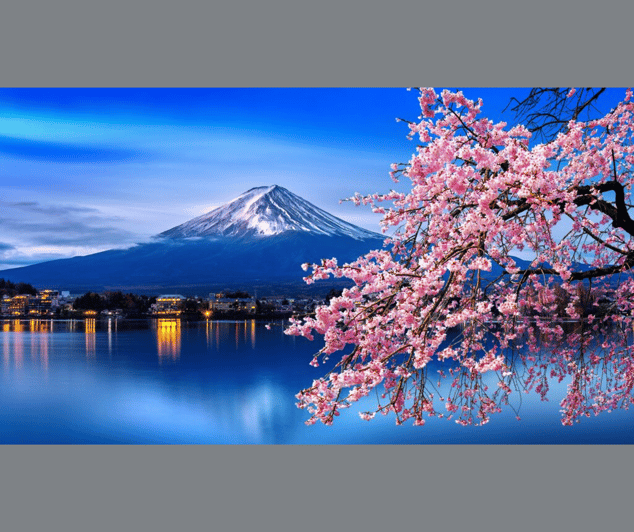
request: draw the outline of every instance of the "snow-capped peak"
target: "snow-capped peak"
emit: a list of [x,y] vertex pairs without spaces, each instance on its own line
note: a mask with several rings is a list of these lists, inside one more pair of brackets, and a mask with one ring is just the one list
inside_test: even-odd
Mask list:
[[280,186],[254,187],[228,203],[192,220],[161,233],[161,237],[177,238],[223,236],[271,236],[289,232],[305,232],[319,235],[346,236],[361,240],[380,237],[380,235],[353,225],[326,212]]

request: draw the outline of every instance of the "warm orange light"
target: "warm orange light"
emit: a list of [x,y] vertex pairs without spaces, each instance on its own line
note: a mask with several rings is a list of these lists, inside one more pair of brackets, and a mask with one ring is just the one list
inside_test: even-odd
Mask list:
[[86,349],[86,356],[90,359],[94,359],[96,355],[96,324],[95,319],[88,319],[85,321]]
[[159,362],[167,358],[171,358],[174,361],[180,358],[181,344],[181,322],[177,319],[157,319],[157,338]]

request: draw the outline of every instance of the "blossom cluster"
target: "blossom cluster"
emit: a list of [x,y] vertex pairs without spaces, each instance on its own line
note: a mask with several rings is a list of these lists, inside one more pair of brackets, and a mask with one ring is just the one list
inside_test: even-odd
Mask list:
[[[361,412],[362,419],[371,420],[378,413],[394,413],[398,424],[410,419],[422,426],[425,416],[449,417],[462,424],[481,424],[507,404],[514,388],[534,389],[546,401],[549,377],[571,378],[568,393],[561,405],[565,425],[582,416],[629,405],[634,378],[634,349],[630,338],[634,307],[634,281],[626,275],[634,263],[634,223],[629,217],[634,159],[634,107],[627,92],[625,100],[604,117],[587,122],[570,121],[565,131],[546,144],[531,144],[531,133],[521,124],[510,128],[481,116],[483,103],[468,100],[461,92],[425,90],[420,91],[421,121],[409,124],[409,134],[421,143],[407,164],[392,166],[392,178],[410,180],[412,190],[351,198],[381,213],[383,231],[394,230],[382,249],[372,251],[353,262],[341,265],[333,258],[312,266],[307,282],[333,277],[350,279],[352,285],[308,318],[293,321],[285,333],[314,339],[314,333],[323,336],[323,346],[311,364],[330,364],[331,371],[298,394],[298,407],[308,409],[310,422],[332,423],[339,412],[377,390],[379,401],[375,411]],[[561,323],[587,321],[584,333],[565,334]],[[623,340],[604,347],[591,343],[606,334],[619,334]],[[603,304],[617,275],[622,275],[616,298]],[[519,253],[533,258],[522,261],[515,258]],[[518,354],[512,364],[507,351]]]

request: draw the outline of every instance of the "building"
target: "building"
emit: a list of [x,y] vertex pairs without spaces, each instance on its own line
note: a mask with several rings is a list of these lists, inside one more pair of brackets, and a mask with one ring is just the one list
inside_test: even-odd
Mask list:
[[8,302],[6,314],[13,316],[21,316],[26,315],[29,311],[29,306],[30,300],[32,296],[28,295],[16,295],[8,300]]
[[9,313],[9,307],[11,299],[9,296],[5,295],[6,296],[3,296],[1,301],[0,304],[0,314],[3,315],[8,315]]
[[56,290],[43,290],[38,292],[37,296],[31,296],[29,302],[29,307],[28,314],[42,316],[55,314],[60,305],[59,296],[59,292]]
[[38,296],[41,300],[41,301],[45,303],[49,303],[51,307],[59,306],[59,301],[60,295],[59,291],[55,290],[45,289],[47,290],[42,290],[38,292]]
[[257,306],[255,298],[228,298],[224,297],[224,294],[210,294],[209,308],[213,311],[224,312],[244,312],[255,315]]
[[35,295],[22,294],[11,297],[7,295],[3,297],[0,308],[0,313],[4,315],[17,316],[45,316],[55,314],[60,304],[58,291],[54,290],[44,290]]
[[186,300],[184,296],[176,294],[168,294],[157,297],[156,302],[151,307],[150,312],[155,315],[168,315],[181,314]]

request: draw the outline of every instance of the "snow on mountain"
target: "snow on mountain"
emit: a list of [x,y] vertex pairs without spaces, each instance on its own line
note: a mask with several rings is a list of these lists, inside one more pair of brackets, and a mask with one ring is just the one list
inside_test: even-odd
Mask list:
[[324,236],[344,236],[359,240],[373,239],[381,236],[376,233],[371,232],[344,221],[328,213],[282,187],[274,185],[253,188],[226,204],[214,209],[207,213],[166,231],[157,236],[175,239],[197,237],[229,236],[231,237],[280,235],[289,232],[298,232]]

